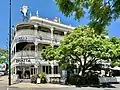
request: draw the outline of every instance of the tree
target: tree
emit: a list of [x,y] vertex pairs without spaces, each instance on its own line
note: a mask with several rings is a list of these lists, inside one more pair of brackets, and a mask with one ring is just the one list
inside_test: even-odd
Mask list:
[[113,59],[118,57],[116,56],[118,53],[116,55],[116,51],[113,50],[116,49],[116,46],[111,42],[109,38],[106,38],[103,34],[99,35],[96,34],[93,28],[92,28],[88,26],[83,26],[85,27],[78,27],[71,33],[69,35],[65,36],[63,41],[61,42],[60,46],[56,49],[50,48],[46,49],[43,53],[44,53],[43,58],[47,59],[48,60],[59,60],[61,64],[61,66],[66,66],[66,67],[71,64],[74,65],[79,62],[79,71],[81,71],[81,75],[83,75],[84,76],[86,71],[90,71],[101,59],[106,61],[106,62],[110,60],[112,61],[117,59]]
[[42,54],[41,54],[43,59],[47,61],[47,60],[52,61],[50,60],[55,60],[55,54],[56,56],[55,51],[55,49],[50,46],[49,46],[45,49],[43,49]]
[[5,49],[0,49],[0,63],[6,62],[4,61],[7,60],[8,56],[8,51]]
[[65,16],[69,16],[74,15],[76,20],[80,20],[80,18],[84,17],[85,13],[87,12],[89,13],[89,17],[90,21],[89,25],[95,28],[95,29],[98,33],[102,33],[103,30],[105,30],[105,26],[110,24],[111,21],[114,20],[118,19],[120,15],[120,0],[56,0],[56,4],[58,5],[59,9]]
[[109,40],[114,44],[114,57],[113,55],[111,59],[113,59],[112,62],[112,66],[120,66],[120,38],[113,37]]

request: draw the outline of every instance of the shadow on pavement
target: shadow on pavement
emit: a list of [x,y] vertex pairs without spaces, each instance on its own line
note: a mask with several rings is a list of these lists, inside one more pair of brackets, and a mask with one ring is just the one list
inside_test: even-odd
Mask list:
[[90,87],[103,88],[117,88],[111,84],[102,84],[102,85],[90,86]]
[[117,88],[111,84],[103,84],[101,85],[89,85],[91,86],[87,85],[83,85],[75,86],[79,88],[85,87],[98,88]]

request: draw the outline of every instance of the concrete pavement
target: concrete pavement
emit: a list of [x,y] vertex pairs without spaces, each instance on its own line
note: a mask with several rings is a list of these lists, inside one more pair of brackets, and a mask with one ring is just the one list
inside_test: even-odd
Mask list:
[[48,83],[44,84],[35,84],[29,83],[25,83],[21,82],[23,83],[14,84],[9,87],[11,87],[24,88],[65,88],[76,87],[74,86],[70,86],[57,84],[52,84]]
[[[24,82],[18,83],[20,82],[16,83],[13,83],[12,81],[12,86],[11,84],[10,88],[64,88],[71,87],[71,86],[57,84],[45,83],[47,84],[37,84],[30,83],[26,82],[28,83]],[[5,84],[7,87],[8,85],[8,76],[1,76],[0,79],[0,83]],[[75,86],[72,86],[72,88],[73,87]]]
[[7,76],[0,76],[0,90],[7,90],[8,84],[7,86],[8,79],[7,81]]
[[8,82],[8,76],[0,76],[0,83],[7,84]]

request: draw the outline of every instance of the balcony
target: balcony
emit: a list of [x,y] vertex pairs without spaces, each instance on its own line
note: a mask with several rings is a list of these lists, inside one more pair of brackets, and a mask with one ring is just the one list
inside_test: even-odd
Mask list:
[[38,31],[37,34],[37,36],[40,36],[45,39],[51,39],[51,33],[47,32]]
[[20,58],[24,57],[28,57],[27,58],[31,57],[35,57],[35,51],[18,51],[20,52],[16,52],[15,55],[11,56],[15,58],[18,57],[22,57]]
[[[48,32],[43,32],[43,31],[37,31],[37,33],[35,32],[35,30],[32,30],[32,29],[22,29],[16,32],[15,37],[17,37],[17,36],[22,36],[22,35],[31,35],[31,36],[35,36],[37,34],[37,36],[41,36],[42,38],[49,39],[51,38],[51,33]],[[36,33],[36,34],[35,33]]]
[[54,40],[60,41],[64,39],[64,36],[54,34]]
[[18,31],[17,30],[15,37],[17,36],[24,35],[35,35],[35,31],[31,29],[22,29]]

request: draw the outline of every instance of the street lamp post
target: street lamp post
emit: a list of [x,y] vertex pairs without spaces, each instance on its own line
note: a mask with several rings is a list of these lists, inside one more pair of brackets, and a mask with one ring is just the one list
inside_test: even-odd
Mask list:
[[11,0],[9,0],[9,85],[11,85]]

